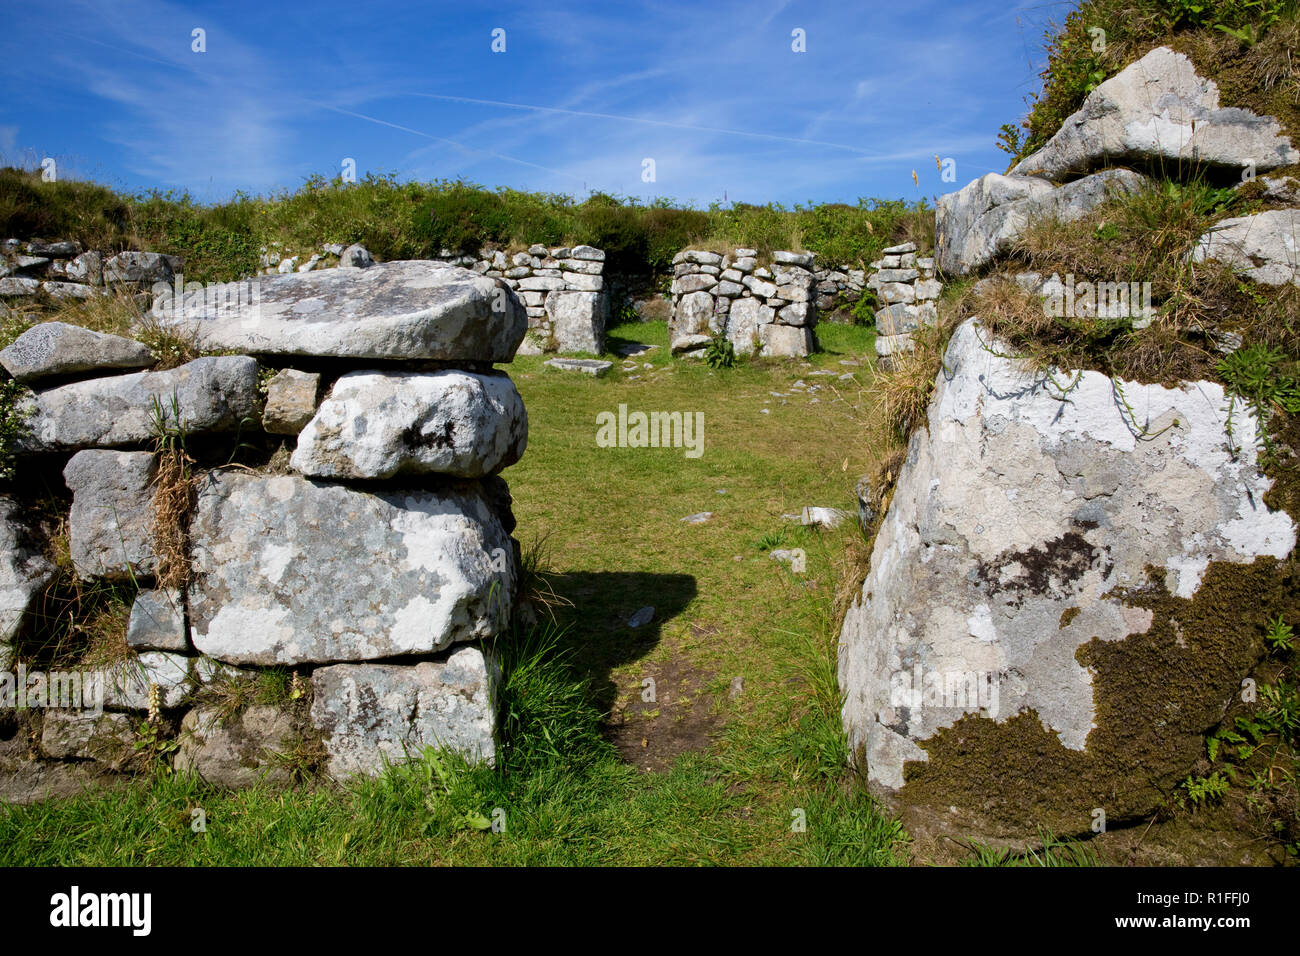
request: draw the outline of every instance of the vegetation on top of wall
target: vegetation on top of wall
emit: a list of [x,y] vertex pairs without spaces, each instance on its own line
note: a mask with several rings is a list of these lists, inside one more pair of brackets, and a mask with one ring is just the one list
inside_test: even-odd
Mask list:
[[520,250],[532,244],[588,244],[606,251],[611,272],[644,274],[666,272],[675,253],[686,247],[754,247],[764,255],[778,249],[815,251],[824,265],[862,267],[892,243],[912,240],[927,248],[933,243],[933,211],[922,201],[860,199],[857,204],[755,205],[714,203],[704,210],[679,206],[668,198],[649,203],[597,192],[580,201],[567,195],[487,188],[463,181],[400,182],[391,174],[369,174],[356,184],[312,176],[297,190],[260,198],[240,193],[222,203],[203,205],[184,193],[162,192],[128,195],[92,183],[64,180],[43,183],[38,172],[4,167],[0,171],[0,233],[3,237],[77,240],[87,247],[111,252],[131,248],[183,256],[187,281],[227,281],[255,273],[262,246],[311,251],[326,243],[362,243],[380,260],[432,258],[444,250],[474,254],[484,246]]
[[1003,125],[998,145],[1013,155],[1012,164],[1039,149],[1081,105],[1090,91],[1156,46],[1165,45],[1189,56],[1202,75],[1216,80],[1225,106],[1238,106],[1278,119],[1284,130],[1300,130],[1300,64],[1293,62],[1292,53],[1300,44],[1300,3],[1295,0],[1084,0],[1059,26],[1050,27],[1045,36],[1048,57],[1041,91],[1030,101],[1028,114],[1019,125]]

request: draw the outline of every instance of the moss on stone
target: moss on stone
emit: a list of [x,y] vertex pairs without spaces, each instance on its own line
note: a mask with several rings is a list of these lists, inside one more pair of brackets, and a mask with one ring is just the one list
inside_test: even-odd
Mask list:
[[906,764],[904,800],[936,810],[954,805],[975,810],[994,823],[1031,833],[1041,826],[1060,834],[1089,833],[1095,808],[1102,808],[1111,824],[1151,815],[1203,752],[1204,738],[1221,720],[1241,682],[1264,656],[1263,637],[1269,616],[1300,617],[1300,575],[1295,562],[1265,557],[1246,565],[1219,561],[1208,566],[1200,589],[1191,600],[1171,596],[1160,572],[1153,572],[1147,585],[1124,594],[1125,603],[1152,611],[1152,624],[1145,632],[1120,641],[1092,640],[1078,649],[1076,659],[1093,673],[1096,724],[1083,751],[1067,750],[1032,710],[1023,712],[1002,723],[970,714],[921,744],[930,759]]

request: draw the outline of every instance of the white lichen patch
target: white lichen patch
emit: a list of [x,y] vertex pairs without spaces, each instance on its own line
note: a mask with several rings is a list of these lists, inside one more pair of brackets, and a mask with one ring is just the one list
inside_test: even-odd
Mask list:
[[[437,652],[455,642],[494,635],[504,627],[517,582],[512,543],[475,486],[443,493],[376,493],[286,476],[267,477],[220,472],[201,491],[191,532],[196,567],[189,602],[194,644],[205,654],[237,664],[284,665],[370,659]],[[493,567],[493,552],[509,556],[501,567]]]

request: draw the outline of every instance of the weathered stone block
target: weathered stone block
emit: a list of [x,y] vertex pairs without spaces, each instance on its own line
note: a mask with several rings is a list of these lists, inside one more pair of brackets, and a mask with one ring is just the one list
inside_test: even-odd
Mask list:
[[425,746],[459,751],[475,761],[495,762],[496,696],[500,678],[499,665],[479,647],[461,647],[437,661],[425,661],[412,666],[344,664],[320,668],[313,673],[312,721],[321,733],[329,756],[328,773],[339,781],[355,774],[378,775],[386,762],[399,763],[420,755]]
[[343,479],[386,479],[399,476],[438,473],[473,479],[495,473],[519,460],[527,444],[527,417],[522,399],[508,375],[445,370],[434,372],[359,371],[342,375],[301,433],[291,459],[292,467],[308,477]]
[[478,483],[466,483],[439,491],[366,491],[294,477],[217,473],[201,489],[191,530],[194,576],[188,592],[192,642],[200,651],[227,663],[273,665],[373,659],[436,652],[455,642],[488,638],[504,629],[513,601],[518,573],[513,542],[505,533]]
[[88,579],[98,577],[120,581],[153,574],[156,564],[152,524],[154,516],[152,483],[155,471],[155,458],[150,452],[123,452],[104,450],[85,450],[74,455],[63,470],[64,481],[74,495],[68,523],[71,558],[78,577]]

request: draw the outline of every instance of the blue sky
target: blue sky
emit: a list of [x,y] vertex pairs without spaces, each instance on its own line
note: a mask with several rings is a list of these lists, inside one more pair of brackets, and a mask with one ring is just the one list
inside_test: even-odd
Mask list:
[[[552,2],[474,4],[312,0],[308,3],[67,0],[41,5],[4,0],[0,69],[8,91],[0,107],[0,162],[32,166],[52,155],[65,175],[131,189],[185,189],[202,202],[299,186],[311,174],[337,175],[345,158],[355,159],[358,175],[381,170],[405,179],[464,178],[481,184],[586,196],[592,190],[682,202],[855,202],[860,196],[914,199],[942,194],[1008,162],[994,145],[999,125],[1020,119],[1041,67],[1043,28],[1069,11],[1068,3],[945,2],[807,3],[754,0],[734,3]],[[954,159],[957,183],[942,183],[934,156]],[[205,30],[206,52],[192,51],[194,29]],[[505,53],[491,51],[496,28],[505,30]],[[792,51],[795,29],[804,31],[806,53]],[[643,181],[646,159],[654,160],[654,182]]]

